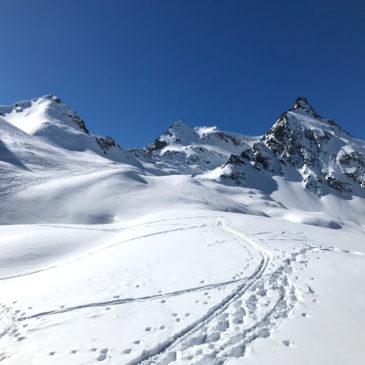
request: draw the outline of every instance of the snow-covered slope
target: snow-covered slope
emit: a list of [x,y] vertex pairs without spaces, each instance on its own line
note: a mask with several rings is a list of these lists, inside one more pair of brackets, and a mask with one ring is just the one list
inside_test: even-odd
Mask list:
[[[105,201],[109,192],[111,202],[114,191],[109,189],[111,185],[123,186],[126,179],[131,186],[142,181],[137,173],[142,167],[139,161],[130,153],[122,148],[110,137],[95,136],[89,132],[83,120],[73,111],[54,96],[46,96],[29,101],[19,102],[12,106],[0,106],[0,179],[1,223],[57,221],[80,222],[97,222],[108,221],[113,214],[109,210],[110,203]],[[101,190],[105,190],[104,199],[100,199]],[[119,193],[124,189],[118,187]]]
[[53,95],[49,95],[32,100],[19,102],[11,106],[0,106],[0,117],[4,120],[26,133],[26,134],[38,137],[38,139],[54,146],[58,146],[71,151],[91,151],[103,156],[113,161],[137,165],[139,164],[128,152],[123,149],[110,137],[95,136],[90,133],[81,117],[62,102],[61,99]]
[[122,149],[112,138],[92,135],[83,120],[56,96],[47,96],[0,108],[0,324],[0,363],[12,365],[73,364],[232,364],[364,365],[365,361],[363,336],[365,303],[365,265],[364,142],[354,138],[335,123],[319,116],[304,98],[298,98],[293,108],[282,114],[270,130],[261,137],[250,137],[209,127],[191,128],[180,122],[175,123],[149,146],[129,151]]
[[[226,163],[219,167],[202,175],[206,179],[233,186],[239,186],[258,190],[287,209],[296,209],[296,214],[283,214],[290,220],[335,226],[341,225],[341,220],[348,220],[363,224],[365,212],[364,206],[365,188],[365,143],[351,136],[337,124],[331,120],[320,117],[309,104],[306,99],[301,97],[297,99],[293,107],[281,115],[270,130],[249,148],[238,155],[232,155]],[[310,219],[307,215],[322,215],[324,219]]]

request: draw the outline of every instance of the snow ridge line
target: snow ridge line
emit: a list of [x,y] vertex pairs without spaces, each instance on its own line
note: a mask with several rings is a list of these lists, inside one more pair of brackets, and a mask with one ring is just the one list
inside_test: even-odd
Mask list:
[[242,295],[254,284],[261,278],[271,258],[271,253],[270,253],[255,242],[244,235],[234,230],[223,225],[222,221],[218,221],[218,226],[245,241],[261,255],[261,260],[253,274],[246,278],[246,282],[237,287],[231,294],[226,297],[219,303],[208,310],[208,312],[199,319],[175,334],[163,342],[148,350],[144,350],[140,356],[128,362],[128,365],[149,364],[158,362],[158,357],[165,353],[173,346],[187,338],[193,334],[213,318],[224,312],[231,303]]
[[78,225],[51,224],[43,223],[35,225],[41,227],[46,227],[66,229],[77,230],[91,231],[112,232],[110,233],[120,232],[125,230],[157,223],[175,221],[183,219],[190,219],[207,218],[211,218],[211,216],[203,215],[198,216],[190,216],[179,218],[161,219],[159,220],[149,221],[142,223],[123,227],[119,228],[91,228],[82,226],[78,228]]

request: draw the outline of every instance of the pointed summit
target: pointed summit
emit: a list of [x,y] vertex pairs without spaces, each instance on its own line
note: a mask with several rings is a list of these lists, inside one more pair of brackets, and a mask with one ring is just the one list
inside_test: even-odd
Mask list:
[[295,101],[293,106],[291,110],[302,111],[316,118],[321,118],[319,114],[317,113],[316,112],[305,97],[298,97]]

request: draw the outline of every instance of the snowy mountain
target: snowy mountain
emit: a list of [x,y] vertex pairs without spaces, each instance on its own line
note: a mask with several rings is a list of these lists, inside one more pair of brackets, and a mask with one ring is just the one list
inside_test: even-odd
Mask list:
[[53,95],[49,95],[28,101],[22,101],[10,106],[0,106],[0,118],[28,135],[37,137],[37,140],[47,143],[48,145],[60,147],[69,151],[90,151],[116,162],[121,162],[139,165],[137,161],[126,151],[119,146],[111,137],[106,137],[91,135],[82,118],[70,108],[63,103],[59,97]]
[[226,162],[231,154],[238,154],[247,149],[259,138],[255,137],[250,137],[234,133],[221,131],[216,127],[200,127],[192,128],[180,121],[176,121],[160,136],[154,142],[143,149],[131,149],[135,156],[146,162],[155,164],[161,168],[165,168],[178,173],[185,173],[198,174],[217,167]]
[[[232,167],[232,174],[223,173],[224,177],[244,185],[245,174],[242,166],[247,164],[271,175],[278,175],[289,181],[301,181],[304,188],[311,190],[320,196],[328,194],[335,194],[341,197],[345,198],[353,194],[363,197],[365,196],[365,142],[355,139],[333,121],[321,118],[308,103],[305,98],[297,98],[293,108],[282,114],[269,131],[249,149],[241,153],[240,157],[232,158],[227,164]],[[223,172],[227,165],[226,163],[222,168]]]
[[171,364],[228,364],[300,364],[363,365],[365,361],[363,348],[365,259],[365,142],[354,138],[334,122],[319,116],[305,98],[298,98],[293,107],[281,115],[269,131],[259,137],[251,137],[210,127],[191,127],[179,121],[174,123],[152,143],[144,148],[125,150],[113,139],[92,134],[83,119],[56,96],[51,95],[0,107],[0,331],[0,363],[5,364]]
[[[0,106],[0,179],[1,223],[55,221],[65,221],[80,222],[101,221],[109,215],[103,213],[95,217],[92,212],[99,203],[95,186],[107,185],[111,183],[111,175],[123,180],[126,175],[129,183],[139,179],[134,171],[143,166],[129,152],[122,148],[110,137],[97,136],[90,133],[82,119],[71,109],[61,102],[58,97],[50,95],[29,101],[20,102],[10,106]],[[93,202],[84,202],[80,204],[80,188],[85,193],[91,190]],[[95,177],[93,181],[86,182],[91,176]],[[109,176],[109,179],[103,180],[102,176]],[[100,203],[105,204],[106,198]]]

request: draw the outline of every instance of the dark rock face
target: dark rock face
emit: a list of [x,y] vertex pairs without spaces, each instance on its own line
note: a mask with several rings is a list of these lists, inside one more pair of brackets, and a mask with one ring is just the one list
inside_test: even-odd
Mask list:
[[319,114],[317,114],[311,105],[310,105],[305,97],[298,97],[295,101],[295,102],[291,110],[301,110],[315,118],[321,118]]
[[225,142],[230,142],[237,146],[239,146],[241,144],[239,140],[230,135],[226,134],[222,132],[216,132],[215,135],[216,137]]
[[224,167],[232,164],[236,166],[240,165],[244,165],[246,164],[245,160],[241,157],[233,154],[231,154],[230,158],[228,160],[222,167]]
[[163,141],[159,139],[155,139],[155,141],[151,144],[146,147],[146,152],[151,155],[154,151],[160,150],[168,145],[167,142]]
[[331,188],[340,192],[351,192],[351,191],[346,185],[346,183],[344,183],[331,176],[328,174],[324,174],[325,176],[325,180]]
[[110,137],[108,136],[104,137],[95,137],[96,141],[101,149],[102,149],[104,154],[107,154],[107,151],[112,148],[117,146],[116,142]]
[[57,104],[61,104],[62,102],[62,101],[58,96],[51,94],[47,95],[45,97],[50,100],[51,100]]
[[270,151],[265,144],[259,143],[255,143],[252,148],[253,156],[253,164],[255,167],[265,169],[273,173],[275,172],[274,169],[272,162],[272,158],[269,156],[271,155]]
[[89,130],[86,127],[86,125],[83,119],[81,119],[78,115],[74,114],[68,114],[68,115],[73,122],[82,130],[86,133],[89,134]]
[[227,174],[223,174],[219,177],[224,181],[234,185],[238,185],[238,186],[243,184],[245,179],[245,175],[243,169],[243,168],[246,164],[246,161],[240,156],[236,156],[238,155],[231,154],[230,158],[228,160],[222,167],[222,169],[223,169],[228,166],[232,166],[232,170],[231,173]]
[[293,118],[285,112],[267,133],[262,138],[261,143],[267,146],[283,163],[298,167],[303,167],[303,165],[308,164],[314,165],[318,158],[318,154],[322,153],[326,153],[327,143],[331,140],[332,136],[329,132],[309,128]]
[[363,155],[359,153],[354,151],[355,152],[347,153],[343,154],[339,159],[339,163],[345,166],[351,167],[349,166],[354,166],[358,168],[363,167],[365,166],[364,157]]

